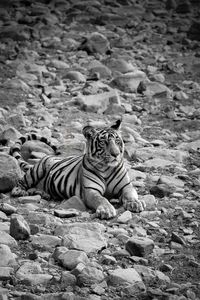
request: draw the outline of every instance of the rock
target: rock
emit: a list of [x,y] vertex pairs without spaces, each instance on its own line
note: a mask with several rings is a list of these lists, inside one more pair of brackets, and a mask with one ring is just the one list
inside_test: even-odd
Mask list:
[[127,242],[125,246],[126,250],[132,255],[143,257],[148,255],[152,253],[153,252],[154,244],[153,240],[150,239],[146,237],[140,237],[134,236],[136,237],[131,237]]
[[11,280],[12,277],[14,272],[14,268],[10,267],[1,267],[0,265],[0,280],[2,281],[7,280]]
[[176,12],[182,14],[189,13],[191,10],[191,5],[190,1],[186,0],[183,1],[179,3],[178,4],[176,8]]
[[21,114],[11,114],[7,119],[8,123],[19,130],[21,127],[25,127],[26,126],[26,122],[24,116]]
[[57,206],[56,207],[56,208],[61,209],[67,210],[70,209],[74,209],[80,211],[86,211],[87,209],[85,205],[82,200],[78,197],[76,196],[74,196],[66,200],[64,200]]
[[74,217],[79,215],[79,211],[78,211],[75,209],[67,209],[69,210],[61,209],[55,209],[54,211],[54,215],[61,218],[67,218]]
[[58,258],[59,262],[66,268],[69,270],[71,270],[75,268],[79,263],[84,263],[86,266],[89,261],[89,260],[85,252],[77,250],[67,250],[67,251],[59,255]]
[[30,228],[28,224],[25,219],[24,219],[22,215],[21,215],[13,214],[10,221],[10,235],[16,239],[17,240],[25,240],[29,238],[30,236]]
[[110,285],[117,286],[121,286],[129,284],[129,285],[134,284],[138,282],[143,283],[141,278],[137,271],[133,268],[130,268],[124,269],[119,268],[108,272],[109,273],[108,278],[108,282]]
[[16,240],[7,233],[3,231],[0,231],[0,244],[2,244],[13,247],[17,246],[17,244]]
[[125,74],[116,76],[112,82],[112,84],[121,90],[125,92],[136,92],[137,89],[141,81],[145,79],[146,78],[146,74],[142,71],[136,70],[134,72],[130,72]]
[[93,32],[90,36],[86,37],[80,46],[79,46],[78,50],[84,50],[89,54],[99,53],[100,54],[110,54],[111,50],[110,49],[110,44],[107,38],[102,34],[97,32]]
[[111,78],[111,70],[107,67],[98,61],[96,60],[95,60],[91,62],[88,67],[89,73],[89,78],[92,78],[96,75],[94,74],[99,74],[100,79],[107,78]]
[[42,269],[39,263],[38,262],[26,261],[19,267],[19,268],[16,273],[16,276],[18,280],[22,283],[30,286],[39,285],[44,285],[44,286],[50,282],[53,277],[51,276],[53,275],[46,274],[42,272]]
[[156,185],[151,187],[150,189],[150,193],[156,197],[161,198],[166,197],[164,196],[168,196],[173,193],[174,189],[173,189],[169,186],[165,184],[158,184]]
[[4,212],[0,211],[0,220],[4,221],[8,221],[8,218]]
[[54,59],[49,62],[49,66],[56,67],[54,68],[61,69],[69,69],[70,66],[65,62],[61,60]]
[[117,263],[117,260],[112,256],[104,254],[101,259],[101,263],[107,265],[113,265]]
[[6,214],[7,215],[11,215],[17,211],[17,209],[13,206],[7,203],[0,203],[0,210]]
[[7,192],[11,191],[14,186],[15,186],[17,181],[21,176],[21,171],[17,162],[15,158],[11,157],[11,156],[4,153],[0,153],[0,163],[1,167],[0,172],[0,192],[4,193]]
[[111,106],[115,104],[119,105],[120,107],[121,103],[120,98],[118,93],[117,90],[114,89],[109,92],[100,93],[95,95],[90,95],[82,96],[75,98],[75,104],[79,105],[81,109],[88,112],[103,113]]
[[72,81],[76,81],[80,83],[82,83],[86,82],[86,78],[85,77],[81,72],[75,71],[70,71],[65,74],[67,75],[64,75],[63,79],[68,79]]
[[34,203],[39,203],[41,200],[41,195],[32,195],[30,196],[23,196],[18,198],[19,203],[23,204]]
[[148,284],[154,282],[158,284],[166,284],[170,283],[170,278],[161,272],[153,269],[146,266],[138,265],[135,264],[134,267],[135,269],[143,279],[144,283]]
[[198,21],[196,21],[194,20],[191,25],[191,26],[188,31],[187,35],[189,39],[194,40],[195,40],[199,41],[200,39],[199,33],[200,29],[200,22]]
[[149,211],[155,210],[158,203],[158,202],[154,196],[149,194],[142,196],[140,196],[140,200],[144,202],[146,205],[145,210],[151,210]]
[[173,232],[172,231],[171,240],[172,241],[183,245],[187,244],[186,243],[183,238],[180,237],[177,233]]
[[101,232],[102,228],[102,227],[97,225],[97,223],[74,223],[72,224],[66,225],[59,229],[58,227],[54,232],[58,235],[62,235],[63,237],[62,241],[62,245],[67,247],[70,249],[82,250],[88,253],[97,251],[107,246],[106,240],[102,234]]
[[17,264],[16,260],[17,256],[16,254],[12,253],[9,247],[10,246],[8,246],[4,244],[0,244],[0,267],[4,267],[13,266]]
[[[86,265],[80,264],[71,272],[77,275],[75,275],[77,278],[77,284],[80,286],[90,286],[93,284],[102,282],[105,278],[101,266],[96,263],[89,263]],[[81,265],[81,268],[78,266]],[[78,270],[79,268],[79,272]]]
[[120,59],[110,58],[112,59],[108,60],[107,65],[112,72],[116,72],[116,71],[121,73],[124,74],[130,72],[134,72],[136,68],[133,66],[131,62],[128,62],[124,59]]
[[129,222],[132,218],[132,213],[130,211],[126,211],[124,212],[117,218],[117,222],[124,224]]
[[39,233],[41,234],[39,234],[32,236],[31,237],[31,242],[33,246],[33,247],[41,249],[45,249],[49,250],[61,245],[61,238],[60,238],[56,236],[45,234]]
[[75,286],[77,281],[76,277],[68,271],[63,271],[61,277],[61,288],[66,288],[70,286]]

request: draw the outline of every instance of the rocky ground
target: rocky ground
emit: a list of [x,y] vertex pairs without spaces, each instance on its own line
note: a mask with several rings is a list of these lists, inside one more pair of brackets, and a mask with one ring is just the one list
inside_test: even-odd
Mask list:
[[[0,191],[0,299],[63,300],[145,299],[192,300],[200,299],[200,234],[199,230],[200,210],[200,129],[200,1],[119,0],[73,1],[58,0],[46,1],[17,0],[0,2]],[[147,203],[147,210],[138,215],[124,210],[116,203],[117,217],[107,221],[97,219],[77,197],[61,203],[47,202],[40,195],[16,198],[10,197],[10,191],[20,174],[16,161],[8,155],[9,148],[21,134],[35,132],[50,138],[58,145],[63,155],[80,154],[84,148],[84,140],[81,130],[88,120],[96,124],[104,124],[116,120],[119,116],[123,117],[122,135],[126,146],[126,158],[130,173],[140,197]],[[36,144],[28,144],[23,149],[24,158],[31,160],[50,150]]]

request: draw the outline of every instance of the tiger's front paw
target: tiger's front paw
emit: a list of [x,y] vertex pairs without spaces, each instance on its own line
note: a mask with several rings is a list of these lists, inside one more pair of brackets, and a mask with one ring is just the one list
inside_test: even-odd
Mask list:
[[140,212],[144,210],[145,210],[146,205],[144,201],[141,201],[137,199],[129,200],[131,199],[123,199],[123,207],[127,210],[131,211],[132,212]]
[[27,191],[23,189],[19,186],[17,186],[13,188],[11,192],[11,196],[16,197],[25,196],[29,195],[28,191]]
[[112,204],[111,205],[108,201],[108,203],[104,203],[98,206],[96,210],[96,216],[101,219],[108,219],[112,218],[116,216],[116,211]]

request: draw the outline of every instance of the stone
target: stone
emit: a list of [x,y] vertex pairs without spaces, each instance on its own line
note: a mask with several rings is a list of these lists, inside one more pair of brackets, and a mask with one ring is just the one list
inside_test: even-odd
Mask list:
[[142,284],[142,280],[140,276],[137,271],[133,268],[121,269],[123,268],[119,268],[114,270],[109,270],[108,281],[109,284],[115,286],[121,286],[129,284],[134,284],[138,282],[141,282]]
[[170,282],[170,280],[168,276],[167,276],[163,273],[159,271],[153,269],[146,266],[139,265],[135,264],[134,267],[135,269],[143,279],[144,283],[147,284],[151,283],[152,282],[156,282],[162,284],[169,284]]
[[80,286],[90,286],[93,284],[97,283],[101,283],[105,278],[104,274],[102,270],[101,266],[96,263],[92,263],[92,262],[86,265],[85,264],[77,276],[77,284]]
[[113,265],[117,263],[117,261],[113,256],[104,254],[101,259],[101,263],[107,265]]
[[[66,225],[67,233],[63,234],[62,245],[68,247],[69,249],[73,249],[85,251],[87,254],[93,252],[100,250],[105,247],[107,247],[107,243],[105,238],[100,231],[99,232],[100,227],[93,226],[94,223],[72,223],[74,224],[69,224],[68,227]],[[57,230],[54,232],[58,232]]]
[[30,228],[26,220],[24,219],[22,215],[13,214],[10,221],[10,235],[16,239],[17,240],[25,240],[29,238],[30,236]]
[[120,59],[110,58],[112,59],[108,60],[107,65],[112,72],[116,72],[116,71],[121,73],[124,74],[126,73],[135,71],[135,67],[133,66],[131,62],[127,62],[125,59],[121,58],[122,59],[118,58]]
[[180,237],[178,233],[174,232],[172,232],[171,239],[171,241],[184,245],[186,244],[185,240],[181,237]]
[[132,213],[130,211],[126,211],[124,212],[118,217],[117,218],[117,222],[124,224],[129,222],[132,218]]
[[63,271],[61,275],[61,288],[66,288],[70,286],[75,286],[77,281],[76,277],[68,271]]
[[119,75],[114,78],[112,82],[112,84],[121,90],[125,92],[136,92],[140,82],[146,78],[146,74],[142,71],[136,70],[134,72],[130,72],[125,74]]
[[152,195],[148,194],[146,195],[140,196],[140,201],[143,201],[146,205],[145,210],[151,210],[149,211],[155,210],[158,203],[158,202],[154,196]]
[[158,184],[156,185],[151,187],[150,189],[150,193],[156,197],[161,198],[162,198],[166,196],[168,196],[173,193],[174,189],[171,187],[165,184]]
[[86,82],[86,78],[85,77],[81,72],[75,71],[70,71],[65,74],[67,75],[64,75],[63,79],[68,79],[72,81],[76,81],[77,82],[82,83]]
[[78,211],[75,209],[72,208],[67,210],[63,209],[55,209],[54,211],[54,215],[61,218],[69,218],[74,217],[79,215],[79,211]]
[[43,273],[40,265],[38,262],[26,261],[19,267],[19,268],[16,273],[16,276],[19,281],[24,284],[31,286],[41,285],[45,285],[48,284],[52,280],[53,276],[48,274]]
[[85,252],[77,250],[67,250],[67,251],[59,255],[58,258],[59,261],[62,265],[63,266],[69,270],[71,270],[75,268],[79,263],[83,263],[86,264],[90,261],[89,260]]
[[97,32],[93,32],[90,36],[86,37],[82,43],[80,45],[78,49],[80,50],[84,50],[89,54],[99,53],[100,54],[109,54],[110,52],[110,44],[107,38],[102,34]]
[[6,232],[4,231],[0,231],[0,244],[3,244],[11,247],[15,247],[17,246],[17,242],[16,241],[13,237]]
[[144,257],[152,253],[154,248],[154,241],[146,237],[141,237],[133,236],[135,237],[131,237],[127,242],[125,246],[126,250],[132,255],[143,257]]
[[17,265],[17,264],[16,260],[17,256],[16,254],[12,253],[10,247],[4,244],[0,244],[0,267],[4,267],[13,266]]
[[200,39],[199,33],[200,29],[200,22],[195,20],[194,20],[191,25],[189,29],[187,34],[188,38],[192,40],[196,40],[199,41]]
[[4,221],[8,221],[8,218],[4,212],[0,211],[0,220]]
[[13,206],[7,203],[0,203],[0,210],[6,214],[7,215],[11,215],[17,211],[16,207]]
[[31,243],[33,246],[34,247],[40,249],[45,249],[49,250],[61,245],[61,238],[52,235],[39,233],[39,234],[31,236]]
[[7,192],[11,191],[14,186],[15,186],[17,181],[21,176],[21,171],[19,166],[15,158],[14,158],[9,155],[4,153],[0,153],[0,166],[1,164],[0,173],[0,192],[4,193]]
[[2,281],[7,280],[11,280],[12,277],[14,272],[14,268],[10,267],[1,267],[0,265],[0,280]]
[[64,200],[57,206],[55,207],[58,209],[62,209],[66,210],[70,209],[74,209],[78,211],[86,211],[87,209],[85,205],[82,200],[78,197],[76,196],[74,196],[66,200]]
[[99,113],[103,113],[111,106],[115,104],[118,104],[120,107],[121,103],[120,98],[118,93],[117,90],[113,89],[111,91],[102,93],[99,93],[95,95],[92,95],[80,96],[76,98],[75,99],[75,104],[77,104],[80,108],[81,110],[90,112]]

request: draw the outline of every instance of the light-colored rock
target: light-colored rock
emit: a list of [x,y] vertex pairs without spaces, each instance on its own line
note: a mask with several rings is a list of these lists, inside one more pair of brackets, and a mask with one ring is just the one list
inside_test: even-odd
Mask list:
[[21,171],[17,162],[16,159],[7,154],[3,153],[0,153],[0,167],[1,165],[0,172],[0,192],[9,192],[15,186],[17,181],[21,176]]
[[13,247],[17,246],[17,243],[15,239],[10,235],[6,232],[4,231],[0,231],[0,244],[3,244],[9,246],[13,246]]
[[67,251],[63,253],[58,256],[58,259],[63,266],[69,270],[71,270],[75,268],[79,263],[82,263],[86,264],[90,261],[89,260],[85,252],[77,250],[67,250]]
[[116,87],[125,92],[136,92],[137,89],[141,81],[145,79],[146,78],[146,74],[142,71],[136,70],[134,72],[130,72],[125,74],[116,76],[112,82]]
[[105,112],[108,108],[108,107],[113,105],[116,104],[120,106],[121,104],[120,98],[118,93],[117,90],[114,89],[108,92],[100,93],[93,95],[80,96],[76,98],[75,99],[75,104],[79,105],[82,110],[90,112],[100,113],[100,114]]
[[132,218],[132,213],[130,211],[126,211],[124,212],[117,218],[117,222],[124,224],[125,223],[129,222]]
[[135,264],[134,267],[135,269],[140,275],[143,279],[144,282],[148,284],[153,281],[156,281],[160,283],[161,284],[166,284],[170,283],[170,280],[168,276],[167,276],[163,273],[159,271],[153,269],[146,266],[139,265]]
[[116,286],[120,285],[121,286],[129,284],[133,284],[139,282],[143,283],[141,278],[137,271],[133,268],[121,269],[123,268],[119,268],[111,271],[109,271],[108,281],[110,285]]
[[82,43],[79,47],[80,50],[84,50],[88,52],[88,54],[97,53],[101,54],[105,54],[109,52],[110,50],[110,44],[107,38],[102,34],[98,32],[93,32],[92,34],[85,39],[84,43]]
[[78,197],[76,196],[74,196],[66,200],[64,200],[57,206],[55,207],[58,209],[74,209],[78,211],[86,211],[87,209],[85,205],[82,200]]
[[140,200],[144,201],[144,202],[146,205],[145,210],[151,210],[149,211],[155,210],[158,203],[157,199],[152,195],[148,194],[146,195],[140,196]]
[[83,82],[82,83],[86,82],[86,78],[85,77],[81,72],[75,71],[70,71],[65,74],[63,78],[66,79],[68,79],[72,81],[81,82],[79,83]]
[[0,267],[4,267],[13,266],[17,264],[16,260],[17,256],[16,254],[12,253],[9,247],[10,246],[8,246],[4,244],[0,244]]
[[15,209],[17,208],[7,203],[0,203],[0,210],[6,214],[6,215],[10,215],[16,212],[17,209]]

